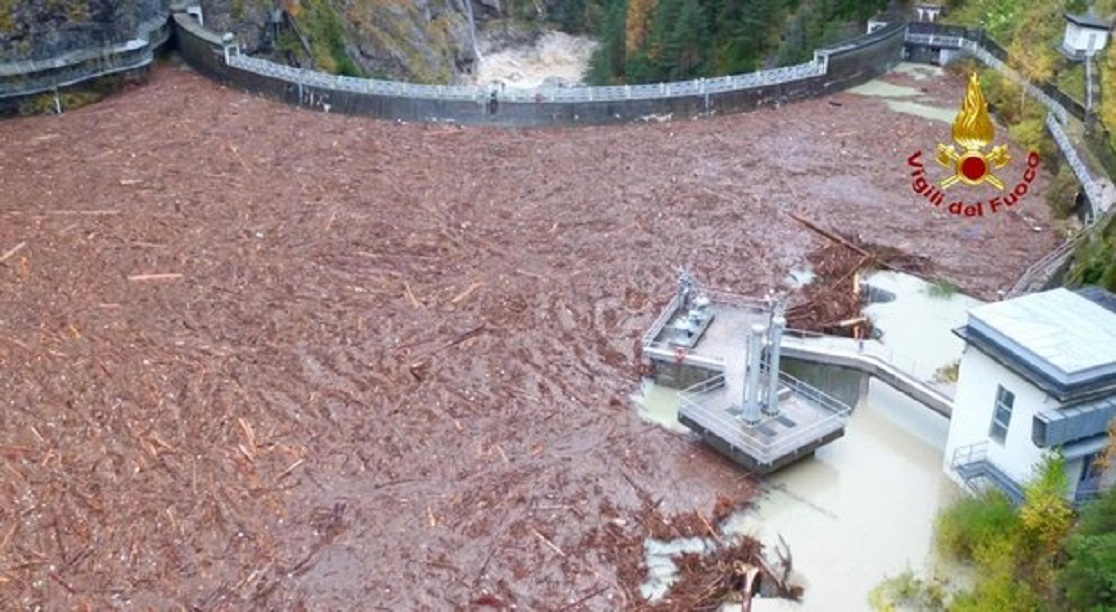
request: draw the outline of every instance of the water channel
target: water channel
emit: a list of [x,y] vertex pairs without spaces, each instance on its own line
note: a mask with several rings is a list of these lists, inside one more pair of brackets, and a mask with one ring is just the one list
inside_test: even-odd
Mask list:
[[[942,472],[942,453],[948,431],[948,420],[883,384],[872,380],[867,395],[855,409],[844,437],[818,450],[815,455],[765,478],[762,495],[752,508],[731,518],[725,528],[732,533],[750,533],[771,547],[781,535],[792,551],[795,571],[806,592],[801,604],[778,600],[755,600],[752,610],[868,610],[867,594],[881,580],[910,569],[928,576],[934,562],[931,549],[933,521],[938,510],[961,494]],[[872,304],[864,310],[885,333],[871,350],[876,354],[891,356],[898,365],[929,381],[937,368],[960,356],[962,343],[950,330],[965,322],[968,309],[982,302],[961,294],[943,295],[921,279],[891,272],[874,274],[867,282],[897,295],[895,301]],[[641,417],[678,431],[673,390],[645,385],[640,410]],[[647,564],[656,575],[643,589],[648,596],[661,593],[669,580],[671,547],[651,541],[645,548]],[[694,549],[698,544],[679,542],[673,548]]]

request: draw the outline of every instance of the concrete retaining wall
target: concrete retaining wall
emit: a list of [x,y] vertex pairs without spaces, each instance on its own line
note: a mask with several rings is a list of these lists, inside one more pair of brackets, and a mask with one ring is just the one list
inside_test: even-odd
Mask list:
[[230,83],[230,69],[225,62],[222,36],[202,27],[195,18],[184,13],[174,13],[171,19],[175,33],[175,46],[179,53],[193,69],[206,76],[225,84]]
[[850,406],[855,408],[867,393],[870,376],[856,369],[825,365],[784,356],[780,361],[780,370],[833,397]]
[[174,31],[164,15],[141,23],[134,39],[107,47],[74,51],[47,60],[0,63],[0,114],[8,114],[15,111],[29,98],[77,86],[85,86],[105,78],[132,79],[146,75],[159,51],[169,42]]
[[651,364],[651,377],[659,385],[679,390],[685,389],[724,374],[723,370],[719,371],[697,365],[652,359]]

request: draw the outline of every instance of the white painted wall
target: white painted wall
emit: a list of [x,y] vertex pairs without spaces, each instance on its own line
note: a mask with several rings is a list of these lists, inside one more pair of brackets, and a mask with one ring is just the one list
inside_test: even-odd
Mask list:
[[1095,36],[1093,44],[1093,51],[1098,52],[1106,46],[1108,39],[1108,32],[1090,28],[1083,28],[1071,22],[1067,21],[1066,28],[1063,41],[1063,45],[1066,49],[1083,52],[1089,50],[1090,38],[1091,34]]
[[1065,469],[1069,483],[1069,491],[1071,495],[1076,491],[1080,476],[1084,467],[1084,458],[1074,458],[1066,461]]
[[[957,387],[944,458],[944,469],[950,478],[963,485],[951,468],[955,449],[987,440],[987,457],[1020,484],[1029,479],[1036,464],[1041,458],[1043,449],[1036,446],[1031,439],[1033,416],[1039,410],[1059,405],[1055,400],[1027,381],[994,361],[978,349],[968,345],[961,359]],[[1016,395],[1008,431],[1002,444],[989,437],[998,384]]]
[[942,11],[941,6],[916,6],[918,21],[936,22]]

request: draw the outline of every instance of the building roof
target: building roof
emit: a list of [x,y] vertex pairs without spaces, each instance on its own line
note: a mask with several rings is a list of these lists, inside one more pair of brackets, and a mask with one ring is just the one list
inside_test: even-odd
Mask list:
[[1107,30],[1111,28],[1111,23],[1100,18],[1090,10],[1089,12],[1082,14],[1074,14],[1066,13],[1065,17],[1067,21],[1071,22],[1081,27]]
[[973,332],[1015,361],[1061,387],[1071,387],[1104,378],[1116,377],[1116,309],[1108,306],[1116,302],[1116,296],[1091,290],[1083,294],[1059,288],[981,306],[970,310],[966,332]]
[[1074,290],[1074,292],[1116,314],[1116,295],[1096,286],[1088,286]]

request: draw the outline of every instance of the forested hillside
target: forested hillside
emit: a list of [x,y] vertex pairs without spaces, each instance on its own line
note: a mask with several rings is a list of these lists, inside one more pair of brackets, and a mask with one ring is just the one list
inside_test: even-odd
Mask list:
[[861,33],[864,22],[888,4],[886,0],[596,0],[602,3],[588,10],[603,15],[598,32],[601,44],[592,60],[589,79],[594,84],[646,83],[747,72],[768,65],[786,65],[808,60],[814,49]]
[[[1081,13],[1089,8],[1087,0],[954,0],[948,7],[946,21],[971,27],[981,27],[1008,51],[1015,66],[1035,82],[1054,82],[1066,93],[1080,100],[1085,99],[1085,78],[1083,64],[1069,62],[1057,51],[1064,34],[1066,12]],[[1018,140],[1027,145],[1049,150],[1050,145],[1043,126],[1044,110],[1036,103],[1028,103],[1020,90],[987,70],[982,76],[990,103]],[[1072,284],[1096,284],[1116,292],[1116,223],[1106,222],[1094,238],[1082,246],[1068,280]],[[1116,54],[1111,43],[1097,59],[1101,88],[1101,101],[1098,113],[1101,124],[1092,148],[1098,152],[1112,151],[1113,143],[1111,134],[1105,142],[1104,129],[1116,128]],[[1067,215],[1072,204],[1074,177],[1067,166],[1049,168],[1057,173],[1048,200],[1058,215]],[[1116,0],[1095,0],[1093,9],[1101,18],[1116,15]],[[1048,161],[1056,158],[1047,154]]]

